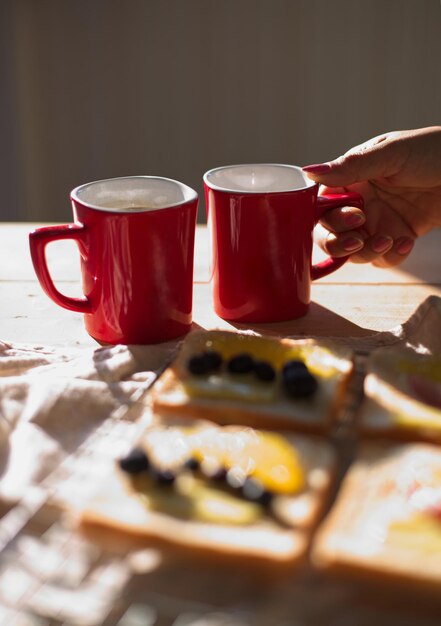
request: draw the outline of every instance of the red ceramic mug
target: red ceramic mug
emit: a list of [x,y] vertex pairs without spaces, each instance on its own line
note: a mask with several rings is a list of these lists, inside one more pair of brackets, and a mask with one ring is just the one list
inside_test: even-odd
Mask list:
[[337,270],[348,258],[329,258],[315,266],[311,263],[314,227],[323,213],[329,209],[349,205],[363,208],[363,201],[360,195],[354,193],[318,196],[318,185],[309,179],[298,166],[278,164],[251,164],[221,167],[205,172],[204,179],[208,224],[211,231],[213,298],[215,311],[223,319],[239,322],[275,322],[298,318],[306,314],[309,305],[311,281]]
[[[198,198],[196,192],[182,183],[167,178],[143,176],[134,176],[92,182],[78,187],[71,192],[74,223],[39,228],[30,234],[30,247],[33,264],[42,288],[55,303],[67,309],[84,313],[85,325],[89,334],[101,343],[146,344],[160,342],[183,335],[190,330],[192,319],[192,306],[194,241]],[[80,253],[84,298],[72,298],[60,293],[55,286],[46,262],[45,249],[47,244],[62,239],[72,239],[77,242]]]

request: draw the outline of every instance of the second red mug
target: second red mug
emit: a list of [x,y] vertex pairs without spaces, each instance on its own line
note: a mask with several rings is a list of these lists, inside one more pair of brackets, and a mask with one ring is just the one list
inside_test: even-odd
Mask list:
[[[30,246],[33,265],[42,288],[55,303],[67,309],[84,313],[86,329],[92,337],[102,343],[145,344],[162,342],[182,335],[190,330],[192,321],[194,239],[198,199],[195,191],[180,182],[160,177],[134,176],[93,182],[78,187],[71,192],[74,223],[39,228],[30,234]],[[84,298],[72,298],[60,293],[54,284],[47,265],[45,251],[47,244],[60,239],[72,239],[76,241],[80,252]]]
[[212,257],[212,282],[214,309],[222,319],[239,322],[274,322],[294,319],[305,315],[309,307],[311,281],[329,274],[343,265],[347,258],[331,258],[312,266],[313,229],[323,213],[329,209],[349,205],[363,208],[363,200],[359,194],[353,193],[318,196],[318,185],[309,179],[298,166],[278,164],[248,164],[222,167],[210,170],[204,174],[204,183],[208,222],[211,233]]

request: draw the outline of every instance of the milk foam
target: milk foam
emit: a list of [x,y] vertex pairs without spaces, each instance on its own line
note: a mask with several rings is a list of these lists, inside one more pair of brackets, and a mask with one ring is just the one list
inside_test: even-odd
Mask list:
[[89,183],[75,189],[72,193],[72,197],[77,199],[81,202],[95,208],[106,210],[138,212],[143,211],[151,211],[171,207],[196,198],[196,193],[190,188],[175,180],[157,177],[140,176],[111,179]]
[[286,192],[313,186],[315,183],[306,176],[299,167],[289,165],[277,164],[246,164],[222,167],[211,170],[205,174],[204,179],[208,186],[213,188],[231,192],[258,193]]

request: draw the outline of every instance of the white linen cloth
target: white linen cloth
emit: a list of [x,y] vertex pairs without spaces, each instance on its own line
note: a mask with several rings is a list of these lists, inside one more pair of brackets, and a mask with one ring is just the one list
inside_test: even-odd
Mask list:
[[68,352],[36,346],[16,345],[0,341],[0,501],[17,501],[23,496],[27,488],[40,482],[83,442],[87,439],[97,426],[120,409],[124,409],[150,385],[171,357],[175,348],[174,343],[151,346],[123,346],[103,347]]

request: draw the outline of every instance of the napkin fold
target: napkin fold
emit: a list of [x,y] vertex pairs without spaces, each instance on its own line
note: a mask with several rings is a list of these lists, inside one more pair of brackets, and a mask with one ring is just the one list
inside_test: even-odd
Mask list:
[[0,341],[0,501],[17,501],[22,497],[28,487],[39,483],[94,432],[98,425],[111,416],[124,419],[125,410],[141,397],[172,357],[176,348],[175,342],[156,346],[116,346],[82,350],[60,351],[39,346],[17,345]]

